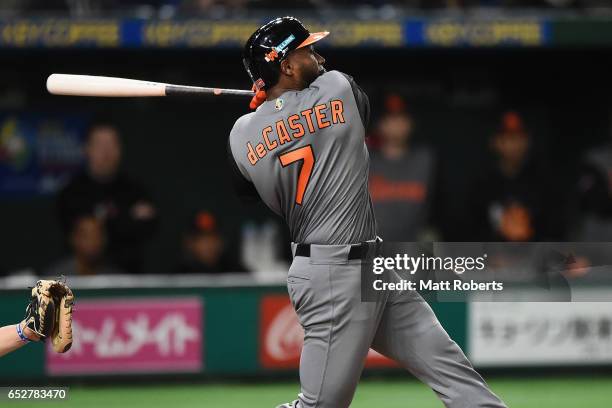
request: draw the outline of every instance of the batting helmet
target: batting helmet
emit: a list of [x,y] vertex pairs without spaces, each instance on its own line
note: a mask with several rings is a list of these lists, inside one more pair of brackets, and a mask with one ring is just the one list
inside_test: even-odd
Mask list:
[[290,51],[309,45],[327,36],[329,32],[310,33],[299,20],[293,17],[283,17],[272,20],[255,31],[246,42],[243,53],[243,63],[247,72],[251,78],[257,89],[268,89],[277,83],[280,75],[280,65]]

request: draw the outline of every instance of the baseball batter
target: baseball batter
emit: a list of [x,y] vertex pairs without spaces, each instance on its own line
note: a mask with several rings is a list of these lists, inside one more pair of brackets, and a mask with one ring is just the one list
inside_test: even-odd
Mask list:
[[364,141],[370,113],[368,98],[351,77],[337,71],[326,72],[323,66],[325,59],[314,50],[313,44],[329,33],[309,33],[296,18],[286,17],[276,19],[259,28],[247,41],[244,52],[244,65],[258,92],[252,103],[257,110],[238,119],[231,132],[229,140],[229,156],[235,170],[238,190],[241,196],[260,199],[288,222],[292,239],[293,261],[286,280],[290,297],[305,334],[300,366],[301,391],[296,401],[278,408],[344,408],[350,405],[370,347],[396,361],[432,388],[446,406],[456,408],[479,407],[496,408],[505,406],[473,368],[457,344],[451,340],[427,304],[419,300],[416,292],[395,293],[381,292],[377,302],[361,302],[361,265],[377,252],[376,224],[368,189],[369,154]]

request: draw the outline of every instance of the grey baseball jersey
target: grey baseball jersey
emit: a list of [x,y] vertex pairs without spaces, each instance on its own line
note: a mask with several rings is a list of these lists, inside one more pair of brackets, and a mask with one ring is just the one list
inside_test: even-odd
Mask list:
[[287,221],[293,242],[325,244],[346,244],[362,242],[375,238],[376,228],[373,209],[368,190],[368,176],[369,158],[365,140],[365,129],[369,115],[369,106],[366,96],[350,77],[337,71],[329,71],[320,76],[307,88],[301,91],[287,91],[278,98],[264,103],[254,112],[243,116],[235,123],[229,138],[230,158],[242,178],[243,189],[257,194],[266,205]]

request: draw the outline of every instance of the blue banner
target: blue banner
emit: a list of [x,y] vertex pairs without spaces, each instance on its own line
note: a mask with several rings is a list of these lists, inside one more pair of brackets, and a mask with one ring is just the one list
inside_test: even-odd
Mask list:
[[503,46],[530,47],[543,46],[550,43],[550,31],[548,23],[536,20],[525,19],[517,20],[462,20],[443,19],[439,20],[413,21],[405,23],[405,46],[447,47],[496,47]]
[[87,123],[85,118],[77,116],[61,116],[14,114],[0,113],[0,197],[28,197],[55,193],[83,163],[82,151],[85,127]]
[[[235,20],[215,21],[202,19],[146,20],[109,18],[101,19],[81,19],[34,18],[0,20],[0,47],[13,48],[180,48],[240,48],[249,36],[263,21],[257,20]],[[375,47],[386,48],[409,47],[486,47],[509,46],[529,47],[548,45],[550,40],[550,22],[527,18],[521,19],[488,20],[476,19],[418,19],[381,21],[329,20],[324,21],[304,20],[305,25],[312,31],[328,30],[332,33],[322,45],[334,47]]]

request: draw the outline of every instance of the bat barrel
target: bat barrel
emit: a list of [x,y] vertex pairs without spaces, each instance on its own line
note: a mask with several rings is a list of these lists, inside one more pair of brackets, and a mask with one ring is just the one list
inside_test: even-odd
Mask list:
[[165,88],[166,84],[123,78],[82,75],[60,74],[51,74],[47,80],[47,88],[50,93],[57,95],[84,96],[113,97],[142,97],[165,96]]
[[98,76],[63,74],[51,74],[47,80],[47,89],[51,94],[60,95],[106,97],[149,97],[172,96],[201,96],[205,95],[218,96],[224,95],[253,97],[254,92],[246,90],[228,89],[177,85],[122,78]]

